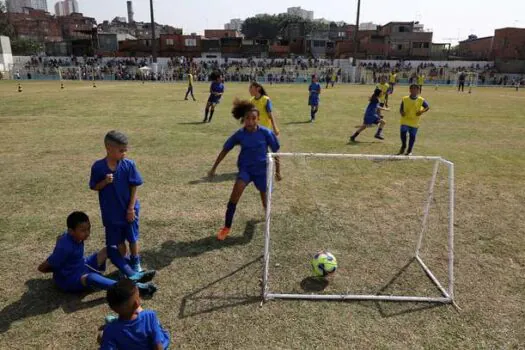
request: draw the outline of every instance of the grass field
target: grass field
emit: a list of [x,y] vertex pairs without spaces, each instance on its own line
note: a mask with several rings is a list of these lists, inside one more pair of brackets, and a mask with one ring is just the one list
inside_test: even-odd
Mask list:
[[[104,246],[97,195],[87,187],[91,163],[104,156],[103,135],[112,128],[127,132],[131,139],[130,158],[135,159],[146,181],[139,191],[141,202],[141,243],[145,265],[159,270],[156,281],[160,289],[153,299],[144,302],[145,307],[154,309],[174,339],[174,348],[203,349],[408,349],[525,349],[525,186],[525,122],[525,93],[507,89],[478,89],[472,94],[459,94],[448,88],[423,90],[432,109],[424,118],[415,149],[415,155],[439,155],[456,163],[456,300],[463,311],[458,312],[451,306],[363,302],[270,301],[260,308],[261,258],[264,226],[259,198],[253,186],[246,191],[235,219],[232,237],[220,244],[213,237],[222,224],[225,207],[235,176],[237,150],[219,167],[217,180],[210,182],[204,178],[225,140],[240,125],[229,114],[234,96],[247,97],[248,84],[230,84],[211,124],[200,124],[208,86],[196,85],[198,102],[182,101],[185,85],[100,82],[95,90],[89,83],[68,82],[62,92],[57,82],[24,83],[22,93],[16,92],[16,83],[1,81],[0,86],[0,177],[2,183],[0,209],[0,349],[94,349],[97,328],[109,311],[102,291],[85,295],[66,295],[55,290],[49,276],[40,275],[35,268],[51,252],[56,236],[65,229],[65,218],[74,209],[87,211],[92,220],[92,235],[85,248],[88,253]],[[305,167],[298,161],[283,163],[283,181],[276,186],[272,262],[271,286],[274,291],[300,291],[300,281],[307,276],[307,256],[327,239],[336,252],[341,268],[331,292],[354,286],[361,292],[378,292],[398,271],[407,272],[394,283],[399,291],[430,292],[427,278],[412,265],[403,270],[415,241],[409,233],[418,222],[429,174],[426,168],[411,168],[401,163],[377,164],[310,163]],[[399,87],[394,96],[394,110],[387,114],[386,141],[377,143],[369,129],[360,138],[361,143],[349,146],[347,139],[361,119],[371,87],[340,86],[324,92],[317,123],[307,124],[306,85],[282,85],[269,87],[281,128],[282,151],[393,154],[399,149],[397,106],[407,87]],[[444,235],[428,237],[438,275],[442,274]],[[312,230],[325,236],[312,237]]]

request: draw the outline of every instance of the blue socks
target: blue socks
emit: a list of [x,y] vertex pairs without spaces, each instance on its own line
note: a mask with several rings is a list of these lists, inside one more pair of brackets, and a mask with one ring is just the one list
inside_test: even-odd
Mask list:
[[113,246],[108,246],[107,249],[107,253],[110,260],[122,273],[126,275],[127,278],[132,277],[136,273],[128,263],[124,257],[122,257],[122,256],[117,248]]
[[90,287],[97,289],[106,290],[110,288],[112,286],[117,283],[117,282],[111,279],[105,277],[96,273],[89,273],[87,276],[86,280],[86,284]]
[[229,202],[227,206],[227,209],[225,217],[225,227],[230,228],[231,228],[233,220],[234,215],[236,210],[236,204]]

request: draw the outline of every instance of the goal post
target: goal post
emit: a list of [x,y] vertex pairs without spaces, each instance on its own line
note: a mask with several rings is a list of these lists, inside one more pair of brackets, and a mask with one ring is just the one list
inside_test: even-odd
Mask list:
[[[267,182],[268,188],[266,202],[266,209],[264,239],[264,249],[262,287],[262,297],[264,301],[279,299],[319,300],[363,300],[401,302],[418,302],[450,304],[454,303],[454,207],[455,203],[454,190],[454,164],[442,157],[424,156],[402,156],[380,155],[348,154],[298,153],[269,153],[267,157]],[[371,161],[375,163],[392,161],[405,162],[429,162],[433,165],[427,189],[421,191],[426,194],[420,225],[414,245],[413,255],[408,258],[417,263],[432,283],[442,295],[438,297],[417,295],[394,295],[363,293],[354,292],[323,294],[315,293],[285,293],[273,291],[270,287],[270,267],[272,240],[272,211],[274,183],[273,176],[277,157],[282,164],[283,160],[297,158],[321,160],[340,160]],[[443,226],[447,237],[446,242],[442,242],[444,248],[446,245],[446,268],[446,275],[447,283],[443,284],[426,263],[421,253],[421,249],[428,234],[429,217],[435,197],[436,182],[440,168],[446,170],[443,174],[443,182],[447,185],[447,190],[443,197],[446,207],[446,226],[443,221]],[[292,173],[288,176],[292,177],[296,174]]]

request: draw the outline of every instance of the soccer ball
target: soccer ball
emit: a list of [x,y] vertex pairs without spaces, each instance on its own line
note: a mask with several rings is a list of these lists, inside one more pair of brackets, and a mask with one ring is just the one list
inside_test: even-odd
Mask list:
[[332,274],[336,271],[337,267],[337,261],[334,255],[327,251],[322,251],[315,254],[311,262],[312,269],[314,276],[319,277],[326,277]]

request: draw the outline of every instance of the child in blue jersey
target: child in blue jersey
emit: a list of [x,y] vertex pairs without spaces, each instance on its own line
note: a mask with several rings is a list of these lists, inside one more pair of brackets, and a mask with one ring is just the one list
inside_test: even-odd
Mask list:
[[159,321],[155,312],[142,309],[138,290],[136,286],[128,280],[121,280],[113,286],[107,292],[107,301],[111,309],[118,314],[118,318],[114,317],[106,317],[106,325],[101,328],[102,332],[98,337],[101,350],[163,350],[168,349],[170,342],[170,337],[168,332],[164,330]]
[[311,106],[311,117],[310,122],[311,122],[315,121],[316,115],[317,111],[318,113],[320,98],[321,90],[321,86],[318,81],[317,75],[313,75],[312,78],[312,82],[309,87],[309,96],[308,105]]
[[[234,118],[241,120],[245,126],[232,135],[226,142],[223,148],[208,175],[213,177],[219,164],[236,145],[240,145],[241,149],[237,163],[239,172],[230,197],[225,217],[225,224],[216,237],[220,240],[224,240],[230,232],[237,204],[247,186],[253,181],[260,193],[263,205],[266,208],[267,174],[267,157],[268,149],[275,153],[279,150],[280,146],[279,142],[275,134],[270,130],[262,126],[258,125],[259,112],[251,102],[247,101],[243,101],[235,100],[232,112]],[[276,162],[276,178],[279,182],[281,179],[279,162]]]
[[[105,272],[108,250],[112,249],[117,250],[115,247],[105,248],[87,257],[84,257],[84,241],[88,239],[91,227],[89,218],[84,212],[72,212],[67,219],[67,231],[58,237],[52,254],[43,262],[39,265],[38,270],[43,273],[53,273],[53,279],[58,288],[65,292],[79,292],[87,290],[91,288],[96,289],[107,289],[114,285],[117,281],[104,277],[101,272]],[[136,283],[139,290],[146,295],[151,295],[155,293],[156,287],[150,283]],[[123,258],[121,258],[121,264],[124,264]],[[140,281],[136,278],[136,282]]]
[[384,127],[386,123],[379,113],[379,111],[389,109],[380,106],[379,96],[380,97],[383,91],[379,89],[375,89],[374,94],[369,98],[369,103],[366,109],[364,118],[363,123],[355,132],[350,138],[350,142],[355,142],[358,135],[367,128],[372,126],[379,125],[376,133],[374,137],[381,140],[384,140],[382,133]]
[[221,74],[217,72],[213,72],[210,76],[210,80],[212,81],[210,88],[210,95],[205,108],[205,117],[202,123],[210,123],[212,119],[216,105],[220,103],[220,101],[225,89],[222,78]]
[[[105,158],[96,161],[92,166],[89,187],[99,193],[99,199],[103,224],[105,228],[107,247],[117,246],[122,256],[127,256],[126,240],[129,244],[130,255],[129,261],[132,268],[137,274],[142,272],[138,243],[139,237],[139,219],[140,205],[137,195],[137,187],[143,184],[143,179],[136,166],[134,161],[126,158],[128,139],[125,134],[113,130],[106,134],[104,141],[107,154]],[[109,257],[113,263],[114,256],[110,254]]]

